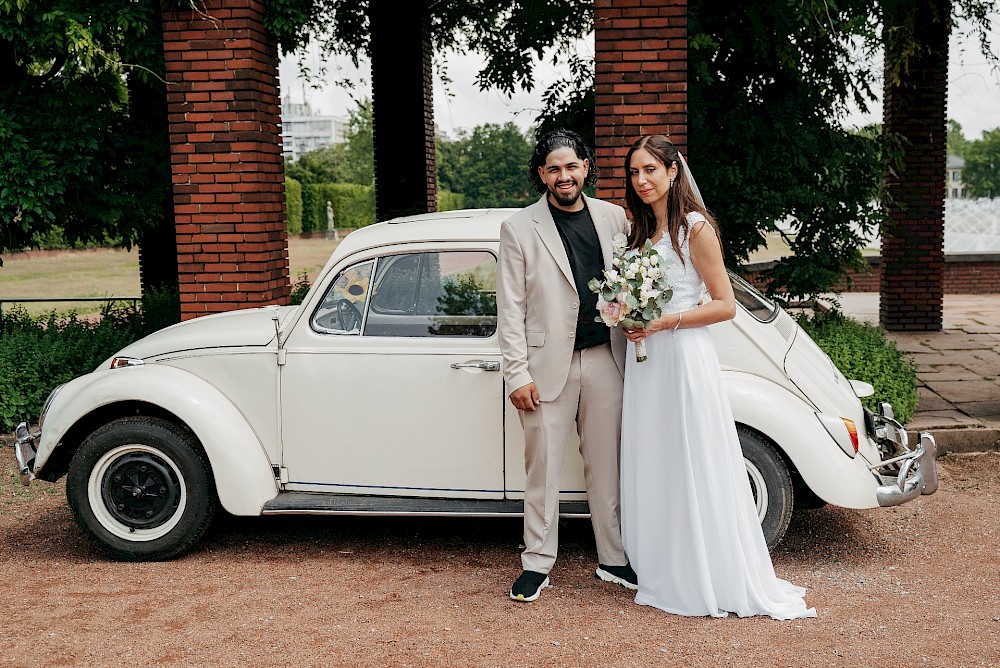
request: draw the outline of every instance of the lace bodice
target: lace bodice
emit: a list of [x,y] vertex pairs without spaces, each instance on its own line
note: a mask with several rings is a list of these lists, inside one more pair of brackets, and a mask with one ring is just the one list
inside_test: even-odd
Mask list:
[[689,245],[690,231],[697,222],[706,220],[703,215],[693,211],[687,215],[688,229],[680,240],[680,248],[684,263],[681,262],[671,243],[669,237],[665,237],[653,246],[668,265],[667,273],[668,281],[673,291],[673,295],[662,313],[666,314],[690,310],[696,307],[706,289],[702,278],[695,268],[691,260]]

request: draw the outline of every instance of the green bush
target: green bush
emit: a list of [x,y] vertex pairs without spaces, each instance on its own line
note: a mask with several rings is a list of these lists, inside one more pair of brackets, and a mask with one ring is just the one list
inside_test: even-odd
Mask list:
[[58,316],[54,313],[33,318],[20,306],[0,314],[3,326],[0,344],[0,430],[8,432],[21,420],[36,422],[44,400],[54,387],[93,370],[115,352],[150,331],[145,322],[140,309],[111,304],[105,307],[99,321],[80,320],[76,315]]
[[177,323],[181,321],[180,306],[180,296],[179,289],[161,288],[150,288],[143,292],[141,306],[141,331],[143,335]]
[[870,383],[875,389],[874,395],[862,399],[862,403],[871,410],[877,411],[877,403],[887,402],[892,405],[897,419],[904,424],[910,420],[917,404],[916,373],[912,362],[897,349],[895,342],[889,340],[881,327],[860,323],[835,311],[810,317],[799,317],[798,322],[846,377]]
[[447,190],[443,190],[439,188],[437,191],[437,211],[447,211],[461,209],[465,206],[465,194],[452,192]]
[[300,305],[311,288],[306,271],[300,271],[295,282],[291,285],[290,302],[291,305]]
[[302,186],[303,216],[302,227],[304,231],[326,231],[327,225],[326,202],[331,202],[334,215],[334,223],[337,228],[359,228],[375,223],[375,204],[374,187],[347,183],[321,183]]
[[302,187],[300,182],[290,177],[286,177],[285,182],[286,204],[286,219],[287,231],[289,235],[295,235],[300,234],[303,230],[303,208]]

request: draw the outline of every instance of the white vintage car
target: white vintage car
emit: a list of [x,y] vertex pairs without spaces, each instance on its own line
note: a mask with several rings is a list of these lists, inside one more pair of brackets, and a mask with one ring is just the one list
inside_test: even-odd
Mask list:
[[[341,242],[301,306],[257,308],[203,317],[166,328],[123,349],[95,371],[54,389],[44,406],[37,433],[20,424],[14,446],[23,484],[67,476],[67,499],[81,527],[111,556],[132,560],[168,559],[188,551],[202,536],[218,505],[234,515],[293,514],[517,516],[522,513],[524,481],[523,436],[516,411],[504,395],[496,328],[495,279],[500,224],[510,210],[468,210],[401,218],[354,231]],[[872,392],[866,383],[846,380],[793,319],[738,277],[732,276],[739,305],[735,319],[712,327],[758,510],[769,546],[780,542],[795,508],[833,504],[854,509],[896,505],[936,491],[934,437],[922,433],[914,450],[888,404],[876,416],[863,408],[857,396]],[[568,461],[562,481],[562,513],[568,517],[588,514],[580,455]]]

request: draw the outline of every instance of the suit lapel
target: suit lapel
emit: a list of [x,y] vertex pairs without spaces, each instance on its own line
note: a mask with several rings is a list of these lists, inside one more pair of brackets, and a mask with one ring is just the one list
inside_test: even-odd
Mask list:
[[[536,224],[536,230],[544,245],[551,255],[567,280],[575,288],[575,283],[565,248],[548,207],[546,193],[533,207],[533,219]],[[604,245],[602,241],[602,250]]]
[[595,200],[586,197],[587,205],[594,223],[602,251],[602,256],[605,269],[612,268],[613,247],[612,240],[615,232],[612,222],[604,211],[605,207],[594,206]]

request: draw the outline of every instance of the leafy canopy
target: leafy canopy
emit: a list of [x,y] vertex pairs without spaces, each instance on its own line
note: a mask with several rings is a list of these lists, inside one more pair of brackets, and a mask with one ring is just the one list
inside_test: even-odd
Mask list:
[[114,0],[17,0],[0,2],[0,133],[0,252],[32,246],[38,237],[61,227],[67,241],[100,241],[111,236],[129,244],[160,217],[163,192],[161,174],[166,164],[162,150],[148,150],[157,140],[141,115],[131,113],[132,89],[156,82],[162,67],[162,37],[159,27],[159,4],[154,2],[118,2]]
[[691,167],[709,206],[719,219],[730,263],[741,263],[784,223],[784,236],[794,255],[778,261],[765,275],[771,294],[784,289],[790,296],[809,296],[829,290],[843,275],[843,267],[861,268],[862,234],[875,231],[883,217],[879,204],[882,169],[880,142],[872,133],[848,132],[838,122],[850,101],[864,109],[875,98],[871,83],[876,77],[862,44],[874,42],[877,22],[869,2],[854,0],[834,4],[809,0],[775,0],[731,6],[699,0],[689,4],[689,151]]
[[[415,0],[429,4],[431,38],[435,52],[480,53],[487,61],[477,77],[477,84],[484,90],[494,88],[509,95],[518,89],[533,90],[535,61],[544,57],[546,49],[554,46],[557,54],[571,51],[572,41],[589,33],[593,22],[593,0],[514,0],[510,3],[491,0],[452,0],[448,2],[433,2]],[[339,54],[351,57],[356,66],[361,57],[370,55],[369,10],[371,0],[272,0],[266,4],[268,27],[277,38],[283,53],[290,54],[311,43],[317,43],[324,54]]]
[[965,157],[966,162],[962,174],[962,180],[972,197],[1000,197],[1000,127],[990,130],[984,131],[981,139],[969,141],[966,146]]

